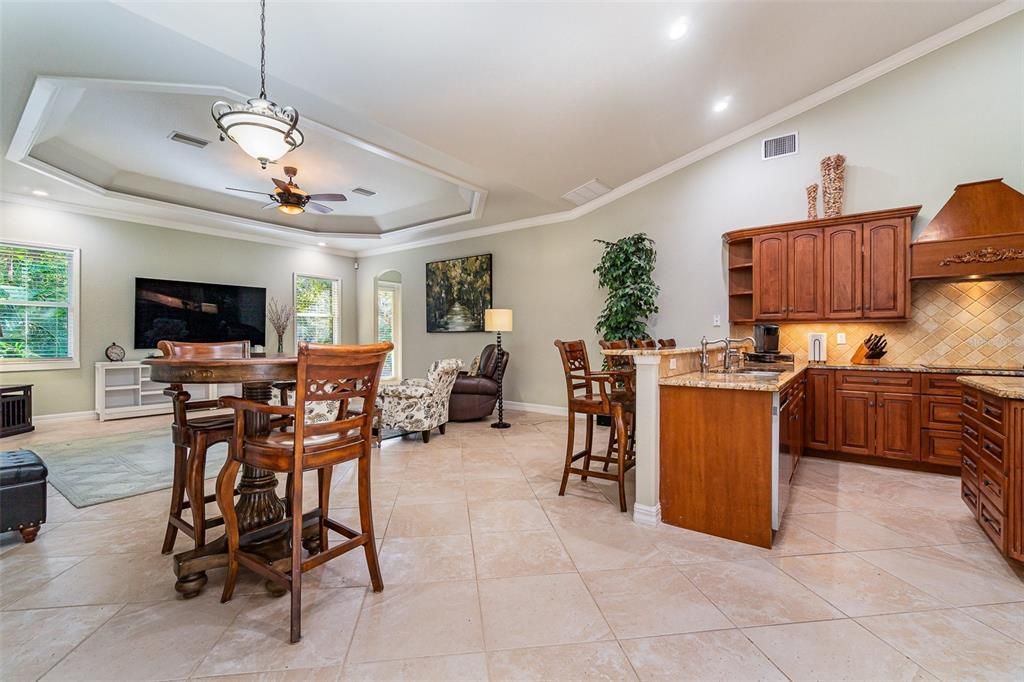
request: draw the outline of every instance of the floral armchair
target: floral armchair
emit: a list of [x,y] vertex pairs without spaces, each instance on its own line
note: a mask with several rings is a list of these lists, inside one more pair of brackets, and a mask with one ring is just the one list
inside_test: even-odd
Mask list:
[[396,429],[407,432],[422,432],[424,442],[429,442],[431,429],[438,428],[443,435],[449,416],[449,402],[453,386],[463,363],[458,359],[445,359],[433,362],[426,379],[407,379],[396,385],[381,385],[378,392],[377,405],[380,415],[380,426],[385,429]]

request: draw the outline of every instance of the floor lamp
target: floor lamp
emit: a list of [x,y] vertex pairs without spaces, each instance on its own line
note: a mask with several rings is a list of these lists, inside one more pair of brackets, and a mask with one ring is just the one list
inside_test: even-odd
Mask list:
[[485,331],[496,332],[497,372],[498,394],[498,420],[490,425],[491,427],[500,429],[509,428],[510,424],[503,420],[503,376],[504,372],[503,353],[501,342],[501,333],[512,331],[513,327],[513,311],[509,309],[485,309],[485,318],[484,323]]

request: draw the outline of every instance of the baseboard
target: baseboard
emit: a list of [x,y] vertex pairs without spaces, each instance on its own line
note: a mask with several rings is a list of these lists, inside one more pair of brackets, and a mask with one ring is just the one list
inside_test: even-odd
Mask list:
[[46,415],[33,415],[33,423],[65,422],[76,421],[90,421],[98,419],[98,414],[93,410],[88,411],[72,412],[50,414]]
[[504,405],[507,409],[547,414],[561,416],[567,416],[568,412],[567,408],[559,406],[511,401],[504,401]]
[[635,502],[633,510],[633,520],[637,525],[652,527],[659,525],[661,521],[661,508],[660,503],[653,506],[643,505]]

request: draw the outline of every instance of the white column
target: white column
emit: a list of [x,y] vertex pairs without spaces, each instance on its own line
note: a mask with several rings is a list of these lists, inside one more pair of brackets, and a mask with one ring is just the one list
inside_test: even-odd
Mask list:
[[661,520],[660,495],[660,422],[659,409],[660,399],[659,386],[661,355],[637,355],[633,357],[636,368],[636,497],[633,514],[634,523],[646,526],[656,526]]

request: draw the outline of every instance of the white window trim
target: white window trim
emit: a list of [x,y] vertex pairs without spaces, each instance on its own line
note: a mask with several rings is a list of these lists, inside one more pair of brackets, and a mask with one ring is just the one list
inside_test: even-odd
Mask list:
[[392,332],[394,349],[393,354],[393,376],[382,380],[387,383],[400,382],[402,377],[401,351],[402,347],[401,317],[402,313],[401,294],[402,286],[399,282],[379,281],[375,282],[374,301],[374,337],[376,341],[380,341],[378,333],[377,322],[379,315],[379,292],[381,288],[389,288],[394,290],[395,294],[394,318]]
[[336,345],[341,342],[341,308],[343,280],[336,276],[301,272],[293,272],[292,293],[293,325],[293,345],[295,353],[297,353],[299,344],[297,323],[298,317],[295,295],[298,277],[328,280],[333,281],[335,289],[334,316],[333,340]]
[[80,330],[81,252],[80,248],[66,245],[3,239],[3,243],[25,247],[68,251],[72,253],[72,275],[70,279],[71,292],[69,308],[69,317],[71,332],[69,340],[71,354],[70,358],[41,359],[37,358],[15,359],[3,359],[0,363],[0,373],[11,372],[80,369]]

